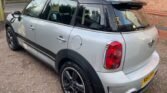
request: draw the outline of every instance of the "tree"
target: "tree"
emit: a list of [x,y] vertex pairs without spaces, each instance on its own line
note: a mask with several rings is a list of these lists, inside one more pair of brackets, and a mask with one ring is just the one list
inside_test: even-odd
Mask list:
[[4,0],[0,0],[0,22],[3,21],[4,21]]

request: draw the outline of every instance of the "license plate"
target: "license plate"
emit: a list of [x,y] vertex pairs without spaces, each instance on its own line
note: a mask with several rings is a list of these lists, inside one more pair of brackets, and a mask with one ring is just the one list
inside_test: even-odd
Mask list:
[[153,78],[155,75],[155,71],[152,72],[142,80],[142,88],[146,86]]

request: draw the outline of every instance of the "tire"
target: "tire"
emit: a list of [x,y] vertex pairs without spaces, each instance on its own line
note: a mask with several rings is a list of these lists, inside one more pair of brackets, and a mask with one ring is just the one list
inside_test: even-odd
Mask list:
[[76,64],[73,63],[75,62],[67,62],[61,67],[60,71],[60,75],[61,85],[64,92],[65,93],[94,93],[88,76],[86,76],[86,73]]
[[15,33],[14,32],[12,27],[8,26],[7,28],[6,26],[6,37],[9,48],[14,51],[20,50],[21,48],[19,44]]

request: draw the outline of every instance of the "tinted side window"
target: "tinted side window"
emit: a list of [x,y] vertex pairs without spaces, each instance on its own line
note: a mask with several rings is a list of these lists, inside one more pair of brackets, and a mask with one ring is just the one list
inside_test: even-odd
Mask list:
[[33,17],[38,17],[39,16],[41,12],[44,7],[45,4],[47,0],[32,0],[24,10],[23,13],[25,15]]
[[106,24],[104,15],[102,5],[87,4],[83,4],[81,5],[80,5],[78,13],[76,17],[76,20],[75,25],[81,27],[93,29],[98,30],[104,30],[108,28]]
[[48,9],[49,13],[48,11],[48,15],[47,19],[51,21],[56,22],[67,24],[70,24],[73,16],[75,12],[77,6],[77,2],[73,0],[60,0],[58,5],[58,0],[51,0],[51,1],[48,8],[50,9]]

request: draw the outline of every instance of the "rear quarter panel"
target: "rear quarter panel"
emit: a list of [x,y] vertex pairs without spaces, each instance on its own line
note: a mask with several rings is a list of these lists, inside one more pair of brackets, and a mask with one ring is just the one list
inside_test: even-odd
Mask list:
[[[158,39],[158,32],[156,28],[154,27],[150,27],[144,30],[142,30],[131,32],[123,32],[122,34],[125,40],[126,44],[126,56],[123,69],[125,73],[129,73],[134,71],[142,67],[150,62],[151,62],[153,54],[156,49],[156,47]],[[149,43],[153,41],[151,40],[155,40],[152,46],[150,48]]]
[[[96,71],[101,72],[113,72],[111,70],[107,70],[104,68],[104,64],[106,48],[107,44],[108,44],[114,41],[118,41],[122,43],[123,47],[123,53],[124,55],[125,48],[124,40],[119,32],[105,32],[93,30],[77,27],[75,27],[70,36],[69,41],[68,48],[77,52],[83,56],[91,65]],[[124,56],[123,54],[122,63],[119,69],[113,70],[115,71],[122,70],[123,60],[124,62]]]

